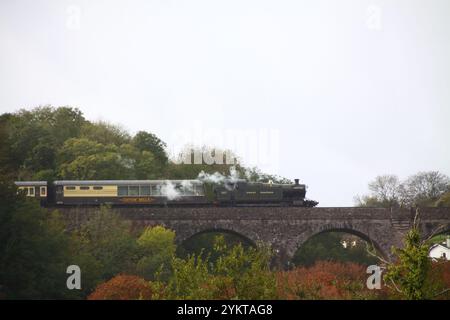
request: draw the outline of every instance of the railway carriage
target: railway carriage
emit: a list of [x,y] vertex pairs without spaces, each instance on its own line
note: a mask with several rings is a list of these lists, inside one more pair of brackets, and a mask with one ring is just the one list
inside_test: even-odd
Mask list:
[[27,197],[39,199],[43,204],[47,202],[47,198],[48,194],[47,189],[47,182],[45,181],[22,181],[14,183],[17,185],[19,192],[23,192],[26,196]]
[[144,204],[163,205],[169,203],[195,204],[206,203],[203,185],[200,181],[194,180],[98,180],[96,181],[55,181],[56,204],[77,205],[106,204]]

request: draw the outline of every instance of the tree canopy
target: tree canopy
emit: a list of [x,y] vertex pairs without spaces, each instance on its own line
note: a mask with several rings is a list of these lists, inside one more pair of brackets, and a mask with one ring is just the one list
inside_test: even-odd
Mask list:
[[449,177],[437,171],[429,171],[427,172],[419,172],[402,181],[395,175],[384,175],[378,176],[372,181],[368,185],[370,193],[361,197],[356,197],[356,205],[361,206],[377,206],[381,207],[402,206],[431,206],[438,205],[443,206],[448,205],[448,194],[450,191],[450,181]]

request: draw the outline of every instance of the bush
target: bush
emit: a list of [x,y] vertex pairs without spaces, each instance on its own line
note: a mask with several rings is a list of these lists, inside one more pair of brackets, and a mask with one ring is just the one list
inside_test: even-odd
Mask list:
[[121,274],[116,276],[108,281],[99,285],[92,294],[88,295],[88,300],[129,300],[152,299],[152,288],[149,282],[137,276]]
[[316,299],[371,299],[376,298],[385,293],[385,290],[379,290],[373,291],[366,288],[366,283],[367,275],[365,266],[348,262],[344,263],[320,261],[309,267],[298,267],[292,270],[277,273],[277,290],[279,299],[305,299],[309,300]]

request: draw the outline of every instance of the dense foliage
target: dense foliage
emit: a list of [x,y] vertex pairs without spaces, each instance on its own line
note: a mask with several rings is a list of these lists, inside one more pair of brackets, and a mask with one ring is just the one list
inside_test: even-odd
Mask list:
[[421,235],[418,227],[419,211],[417,211],[414,225],[407,233],[404,239],[404,246],[401,248],[393,248],[393,253],[395,257],[394,263],[388,263],[386,273],[384,278],[387,284],[399,298],[415,300],[439,298],[443,295],[449,296],[450,285],[448,277],[450,262],[445,260],[434,262],[428,257],[429,247],[428,241],[421,239]]
[[347,262],[340,262],[320,261],[308,267],[298,267],[290,271],[280,272],[277,274],[278,284],[277,288],[278,292],[278,297],[282,299],[305,299],[309,300],[322,299],[366,299],[385,298],[386,291],[377,291],[368,290],[366,286],[366,267],[357,263]]
[[151,284],[138,276],[120,274],[101,284],[95,289],[95,291],[88,296],[88,300],[136,300],[151,299],[153,295]]
[[[234,167],[240,177],[255,181],[290,182],[285,178],[265,174],[256,168],[246,169],[237,163],[231,164],[223,163],[191,165],[180,163],[175,159],[169,159],[164,142],[152,132],[140,131],[133,136],[119,126],[103,122],[92,122],[86,119],[79,109],[68,107],[53,108],[49,105],[28,110],[21,110],[15,113],[8,113],[0,115],[0,134],[2,138],[2,151],[0,161],[7,170],[11,179],[22,180],[95,179],[196,179],[200,172],[230,174],[230,167]],[[239,158],[230,151],[225,151],[207,147],[191,147],[187,148],[191,153],[198,152],[210,155],[219,152],[233,159]]]
[[59,298],[70,297],[70,293],[66,288],[66,267],[70,265],[69,248],[69,238],[65,231],[64,226],[57,212],[51,213],[40,207],[38,203],[25,199],[24,195],[18,194],[14,185],[4,181],[0,181],[0,297],[11,298],[25,298],[29,299],[46,298]]

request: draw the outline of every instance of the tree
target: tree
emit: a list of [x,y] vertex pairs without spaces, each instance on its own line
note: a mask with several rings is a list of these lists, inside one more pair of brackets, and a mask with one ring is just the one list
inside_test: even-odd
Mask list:
[[446,192],[450,190],[450,181],[447,176],[436,171],[430,171],[428,172],[420,172],[408,178],[405,182],[404,194],[405,202],[411,205],[428,206],[432,204],[436,201]]
[[226,244],[223,237],[217,237],[215,250],[221,254],[214,265],[213,272],[218,277],[215,279],[219,294],[224,291],[224,287],[227,291],[235,294],[227,298],[232,299],[244,299],[248,300],[263,299],[274,299],[276,294],[276,281],[275,276],[270,270],[270,264],[272,253],[270,248],[262,244],[257,248],[251,247],[245,248],[240,244],[234,246],[230,248]]
[[16,164],[14,160],[11,155],[12,155],[12,147],[11,142],[12,144],[11,138],[8,133],[8,121],[12,115],[9,114],[5,114],[0,116],[0,142],[1,140],[0,147],[0,177],[7,179],[12,178],[15,174]]
[[176,258],[172,259],[172,272],[163,293],[164,297],[170,299],[273,299],[275,295],[275,275],[270,271],[269,266],[271,258],[271,250],[266,247],[244,249],[243,245],[239,245],[229,248],[222,237],[216,237],[215,251],[219,253],[218,259],[214,262],[210,261],[209,256],[200,255],[190,255],[186,259]]
[[146,228],[142,234],[138,239],[137,242],[139,249],[139,254],[141,257],[137,264],[137,270],[138,274],[149,280],[154,280],[157,272],[160,279],[167,279],[170,274],[170,264],[175,254],[176,246],[174,241],[176,233],[161,226],[156,226],[152,228]]
[[373,206],[388,207],[401,205],[406,206],[431,206],[446,192],[450,190],[450,181],[447,176],[436,171],[431,171],[427,172],[420,172],[410,177],[401,183],[395,175],[385,175],[376,177],[375,180],[369,183],[370,194],[364,196],[355,198],[356,205],[361,206]]
[[277,294],[279,299],[304,299],[308,300],[325,299],[372,299],[381,298],[386,295],[386,290],[369,290],[366,286],[366,267],[359,264],[348,262],[340,262],[320,261],[309,267],[300,267],[287,271],[282,271],[277,273]]
[[120,273],[125,273],[133,270],[138,257],[138,251],[136,241],[130,231],[131,226],[129,222],[124,220],[116,213],[106,206],[102,206],[99,210],[91,215],[78,229],[73,231],[73,246],[72,251],[74,255],[72,259],[73,263],[79,266],[89,278],[84,278],[84,285],[83,292],[88,293],[99,283],[111,278]]
[[428,239],[421,239],[419,227],[419,210],[417,208],[413,226],[407,233],[404,239],[404,248],[393,248],[392,252],[395,256],[394,263],[385,262],[387,266],[387,270],[385,274],[384,279],[388,286],[403,298],[412,300],[431,299],[448,292],[448,288],[442,290],[441,286],[437,286],[434,278],[432,261],[428,256],[429,248]]
[[450,191],[448,191],[440,197],[438,201],[436,201],[435,206],[440,207],[450,207]]
[[121,274],[97,286],[94,292],[88,296],[88,300],[140,300],[144,299],[148,300],[152,299],[153,291],[149,282],[137,276]]
[[152,153],[160,164],[163,165],[167,164],[168,158],[165,150],[166,144],[154,134],[143,131],[139,131],[133,138],[132,143],[138,150],[143,151],[148,151]]
[[268,183],[266,182],[272,181],[273,183],[286,184],[291,184],[292,182],[291,180],[277,175],[272,175],[264,173],[258,168],[257,167],[249,168],[242,168],[241,166],[240,172],[241,170],[243,176],[246,177],[247,181],[256,182],[263,182]]
[[130,179],[134,178],[134,160],[122,155],[116,146],[112,145],[105,145],[83,138],[74,138],[66,141],[59,153],[59,176],[65,179],[72,179],[89,180],[96,179],[100,180],[119,179]]
[[66,107],[61,107],[56,109],[50,106],[45,106],[36,108],[30,111],[22,110],[13,114],[5,114],[2,117],[10,143],[10,148],[9,152],[11,159],[14,159],[13,163],[16,176],[22,179],[31,179],[36,172],[42,170],[54,170],[55,166],[56,150],[69,138],[78,136],[80,132],[80,128],[86,121],[78,109]]
[[380,176],[377,176],[368,186],[371,194],[356,199],[357,205],[362,206],[373,206],[388,207],[395,206],[399,205],[401,201],[400,194],[401,184],[397,176],[393,175],[384,175]]
[[69,245],[70,239],[65,232],[65,227],[57,211],[52,213],[44,209],[33,199],[25,199],[24,194],[18,194],[15,186],[2,178],[0,183],[0,292],[8,299],[54,299],[71,297],[71,293],[66,289],[66,267],[70,265],[69,252]]
[[131,141],[131,137],[129,133],[119,126],[108,123],[103,121],[97,122],[86,122],[81,129],[80,137],[88,139],[88,140],[97,142],[104,145],[112,144],[116,146],[120,146],[124,144],[129,144]]

